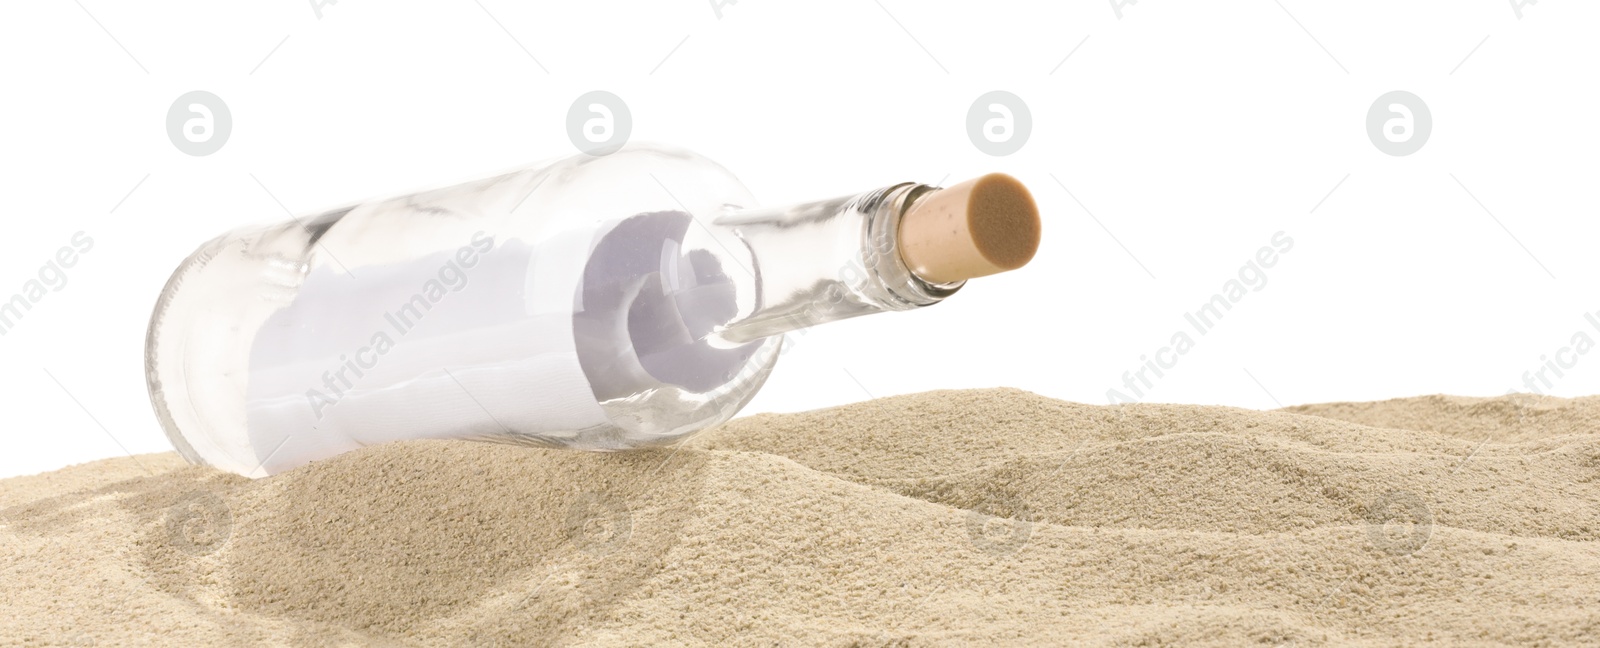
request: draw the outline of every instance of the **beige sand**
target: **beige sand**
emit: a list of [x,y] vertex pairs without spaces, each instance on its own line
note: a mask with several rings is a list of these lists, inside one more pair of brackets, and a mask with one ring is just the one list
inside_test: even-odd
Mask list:
[[1425,398],[1266,412],[1199,406],[1087,406],[1002,389],[924,393],[802,414],[752,416],[710,432],[677,451],[603,455],[459,442],[416,442],[369,449],[257,482],[189,466],[166,454],[104,461],[0,482],[1,645],[318,645],[1195,645],[1596,644],[1600,639],[1600,400]]

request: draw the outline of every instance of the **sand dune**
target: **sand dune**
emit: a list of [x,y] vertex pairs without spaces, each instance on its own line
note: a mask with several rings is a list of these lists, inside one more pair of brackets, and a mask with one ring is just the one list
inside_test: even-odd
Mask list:
[[1087,406],[999,389],[925,393],[806,413],[747,416],[671,450],[607,455],[429,440],[370,448],[257,482],[185,465],[170,453],[115,459],[0,482],[0,555],[4,555],[0,644],[535,645],[1194,645],[1595,644],[1600,632],[1600,399],[1434,397],[1297,407],[1274,412],[1177,405]]

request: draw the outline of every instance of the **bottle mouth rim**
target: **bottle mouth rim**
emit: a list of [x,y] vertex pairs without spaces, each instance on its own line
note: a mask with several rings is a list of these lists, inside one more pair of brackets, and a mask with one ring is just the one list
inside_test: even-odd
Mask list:
[[878,278],[880,285],[885,289],[884,302],[897,310],[903,310],[931,305],[939,302],[960,290],[966,283],[965,279],[949,282],[928,281],[914,273],[903,257],[899,236],[903,218],[919,200],[939,190],[933,186],[909,182],[888,187],[880,192],[879,208],[867,210],[871,216],[865,220],[864,228],[866,264]]

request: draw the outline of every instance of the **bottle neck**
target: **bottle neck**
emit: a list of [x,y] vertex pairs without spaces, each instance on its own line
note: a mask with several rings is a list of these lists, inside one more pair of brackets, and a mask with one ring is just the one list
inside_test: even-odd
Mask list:
[[731,211],[714,220],[710,226],[733,234],[748,247],[755,281],[754,308],[719,327],[712,335],[731,346],[819,324],[879,312],[915,309],[937,303],[957,291],[965,282],[931,283],[916,276],[902,259],[898,237],[901,218],[909,208],[936,188],[914,183],[904,183],[852,196],[781,207]]

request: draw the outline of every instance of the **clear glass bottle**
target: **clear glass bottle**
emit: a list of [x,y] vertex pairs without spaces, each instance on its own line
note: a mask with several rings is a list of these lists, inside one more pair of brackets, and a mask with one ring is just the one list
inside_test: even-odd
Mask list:
[[[158,300],[146,338],[147,379],[155,412],[173,444],[186,459],[256,478],[367,445],[402,439],[463,438],[610,451],[665,444],[730,418],[753,397],[772,369],[785,331],[859,315],[929,306],[957,292],[965,277],[1021,266],[1037,248],[1038,214],[1019,184],[1008,198],[946,200],[956,212],[981,201],[991,213],[952,253],[938,250],[948,239],[917,248],[936,265],[965,252],[980,270],[908,262],[901,218],[940,191],[909,182],[851,196],[775,209],[760,209],[745,188],[722,167],[694,154],[656,146],[634,145],[603,157],[580,155],[479,181],[367,203],[270,226],[236,230],[205,243],[177,269]],[[960,229],[942,212],[922,219],[924,232]]]

